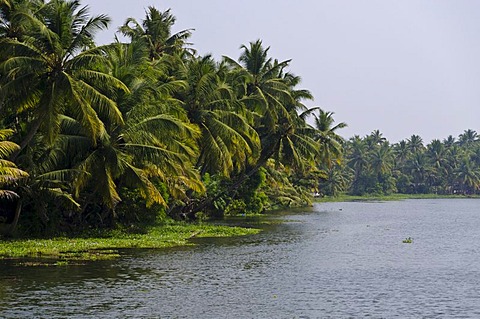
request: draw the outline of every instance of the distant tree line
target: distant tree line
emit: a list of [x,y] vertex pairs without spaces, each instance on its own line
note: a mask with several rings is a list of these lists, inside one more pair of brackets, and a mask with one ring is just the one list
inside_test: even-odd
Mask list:
[[391,145],[377,129],[369,135],[364,137],[355,136],[343,143],[344,155],[343,160],[326,168],[327,175],[320,183],[321,192],[325,195],[335,195],[344,192],[354,195],[403,193],[408,194],[454,194],[471,195],[480,193],[480,140],[476,131],[468,129],[456,138],[449,136],[441,141],[436,139],[425,145],[421,137],[413,134],[410,138]]

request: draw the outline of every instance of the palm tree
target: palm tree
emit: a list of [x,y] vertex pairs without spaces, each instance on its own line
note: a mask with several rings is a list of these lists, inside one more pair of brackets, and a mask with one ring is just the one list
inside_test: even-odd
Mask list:
[[[287,84],[289,94],[292,99],[288,99],[284,102],[284,106],[289,115],[279,119],[281,129],[274,134],[264,138],[265,146],[278,139],[277,147],[272,156],[278,162],[280,162],[288,168],[294,168],[300,172],[304,172],[316,168],[321,157],[321,149],[319,141],[315,138],[318,136],[318,130],[306,122],[306,119],[318,109],[318,107],[308,109],[303,103],[304,100],[312,100],[313,96],[308,90],[296,88],[301,82],[301,78],[289,72],[283,74],[283,68],[278,75]],[[283,131],[283,135],[278,134]],[[264,149],[262,154],[266,154]]]
[[446,172],[446,150],[444,144],[439,140],[435,139],[429,144],[427,146],[426,154],[430,160],[431,164],[435,169],[439,173],[441,174]]
[[354,171],[355,178],[359,177],[368,167],[367,147],[365,142],[357,135],[349,139],[348,150],[348,159],[349,159],[347,163],[349,167]]
[[375,174],[382,175],[387,173],[391,173],[393,166],[393,159],[394,161],[392,150],[388,142],[383,142],[379,147],[375,148],[371,154],[371,160],[370,164],[372,169]]
[[319,111],[319,116],[315,115],[314,120],[314,126],[318,132],[318,136],[316,138],[320,145],[320,162],[324,164],[330,169],[333,160],[334,161],[339,164],[341,159],[342,151],[343,138],[338,135],[336,131],[347,126],[347,124],[343,122],[334,125],[333,112],[323,111],[321,108]]
[[459,166],[455,171],[455,176],[461,191],[464,194],[471,194],[476,192],[480,187],[480,172],[472,164],[468,157],[463,157]]
[[[308,164],[312,166],[319,150],[318,144],[313,138],[314,128],[307,125],[303,117],[296,112],[305,108],[300,101],[305,98],[311,98],[311,94],[305,90],[299,90],[295,88],[301,79],[292,74],[283,72],[289,61],[279,62],[268,57],[268,48],[264,49],[260,40],[258,41],[250,43],[250,47],[242,46],[243,51],[238,62],[224,56],[225,63],[228,67],[226,86],[221,90],[222,94],[235,97],[242,105],[246,105],[246,110],[241,108],[244,121],[235,120],[240,124],[244,123],[252,127],[261,144],[261,150],[258,157],[250,157],[254,160],[246,164],[237,174],[225,191],[218,194],[212,198],[208,198],[195,207],[188,207],[187,211],[189,215],[205,207],[224,193],[233,192],[252,176],[272,158],[280,165],[302,169]],[[226,105],[222,99],[209,97],[216,92],[215,86],[216,80],[210,80],[216,77],[215,73],[210,72],[210,77],[200,77],[201,81],[194,81],[196,88],[202,88],[201,94],[189,94],[208,101],[212,100],[216,103],[206,103],[213,106],[213,110],[221,108]],[[189,116],[194,123],[201,123],[201,113],[195,112],[204,102],[196,98],[185,104],[189,107]],[[221,141],[220,146],[227,150],[225,142]],[[213,69],[207,65],[203,69]],[[210,142],[203,145],[216,145]],[[253,136],[250,132],[247,136]]]
[[395,157],[395,165],[397,169],[401,169],[404,165],[409,156],[410,153],[408,148],[407,143],[405,140],[401,140],[401,141],[393,145],[393,150]]
[[[147,207],[155,203],[167,206],[166,200],[157,188],[158,183],[166,184],[169,194],[176,199],[186,196],[186,189],[192,189],[199,193],[204,191],[198,173],[194,170],[192,160],[198,155],[195,143],[200,133],[195,125],[188,123],[188,119],[179,106],[179,101],[173,99],[170,94],[184,89],[186,84],[180,81],[161,82],[162,72],[156,63],[151,63],[140,41],[129,44],[117,43],[103,49],[104,54],[108,57],[108,72],[127,85],[129,91],[118,90],[115,95],[118,108],[123,111],[124,124],[108,125],[106,138],[100,140],[96,146],[89,144],[87,139],[83,138],[85,155],[77,165],[78,169],[87,173],[78,178],[75,184],[77,197],[83,192],[88,191],[84,200],[84,209],[89,209],[88,205],[95,203],[99,200],[104,206],[104,217],[115,217],[115,208],[121,200],[118,190],[120,186],[138,189],[146,201]],[[70,119],[70,129],[79,124]],[[76,147],[80,144],[81,137],[77,137]]]
[[193,29],[183,30],[172,34],[171,30],[177,19],[170,13],[170,9],[162,12],[153,7],[149,6],[146,13],[146,17],[141,24],[133,18],[128,18],[124,24],[118,29],[122,34],[128,37],[133,41],[142,40],[148,45],[149,52],[149,56],[151,60],[159,59],[162,55],[167,54],[172,55],[177,54],[188,53],[193,54],[194,50],[185,48],[188,38],[191,36]]
[[253,165],[258,157],[260,148],[260,141],[257,133],[248,121],[247,111],[243,103],[237,99],[236,94],[225,80],[223,72],[212,58],[208,55],[204,57],[192,58],[187,65],[187,77],[188,89],[182,97],[184,108],[191,122],[197,125],[201,131],[201,137],[199,141],[200,154],[198,158],[196,166],[201,169],[202,175],[207,172],[212,174],[219,173],[227,177],[233,172],[238,172],[248,165]]
[[387,141],[385,137],[383,135],[379,130],[375,130],[371,132],[371,134],[366,137],[366,141],[369,146],[370,149],[372,149],[376,147],[378,145],[380,145]]
[[420,151],[423,151],[424,147],[422,138],[420,136],[416,135],[412,135],[408,140],[407,138],[407,143],[408,147],[412,153],[416,153]]
[[413,186],[416,193],[423,193],[427,192],[425,181],[427,174],[427,167],[426,163],[427,159],[424,153],[420,152],[417,152],[412,155],[407,164],[407,167],[409,175],[412,176]]
[[[313,159],[319,151],[318,143],[314,139],[314,128],[306,125],[305,116],[313,112],[304,108],[301,100],[313,98],[308,90],[299,90],[295,87],[300,83],[300,78],[290,73],[284,71],[291,60],[280,61],[274,60],[268,56],[269,47],[263,48],[262,41],[258,40],[247,45],[241,46],[242,52],[237,62],[230,58],[224,57],[225,61],[237,71],[241,73],[245,79],[244,92],[247,98],[247,106],[256,114],[254,126],[261,140],[262,150],[257,166],[263,166],[270,157],[287,165],[303,166],[305,160],[313,163]],[[298,115],[301,110],[304,115]]]
[[477,132],[471,129],[468,129],[458,136],[458,140],[457,143],[461,146],[470,147],[474,142],[478,141],[478,136]]
[[455,138],[451,135],[450,135],[445,139],[443,140],[443,144],[444,144],[446,148],[448,148],[454,145],[456,142]]
[[259,115],[256,119],[255,127],[264,141],[269,136],[273,134],[278,134],[282,135],[291,129],[291,123],[290,114],[286,106],[295,103],[291,94],[288,83],[281,76],[284,68],[289,64],[290,60],[279,62],[268,57],[269,47],[264,48],[260,39],[254,42],[250,42],[250,47],[244,45],[240,46],[243,51],[239,59],[239,63],[228,57],[223,57],[228,63],[238,70],[242,70],[245,78],[245,94],[252,98],[249,107]]
[[346,190],[349,184],[349,180],[347,172],[341,168],[336,166],[328,168],[325,178],[321,178],[319,185],[320,192],[326,195],[335,197]]
[[93,47],[93,36],[95,32],[106,27],[110,19],[103,15],[89,17],[87,6],[81,8],[78,0],[52,0],[42,6],[30,20],[32,27],[22,39],[6,38],[0,40],[0,67],[2,71],[0,96],[4,96],[7,107],[16,111],[18,120],[30,123],[26,129],[18,128],[21,133],[20,150],[24,149],[38,132],[41,132],[46,142],[52,144],[59,132],[61,116],[65,114],[73,117],[78,120],[93,143],[106,134],[105,123],[120,124],[124,120],[114,101],[108,97],[110,91],[118,88],[128,91],[124,84],[110,75],[99,71],[99,66],[107,62],[97,49],[84,49]]

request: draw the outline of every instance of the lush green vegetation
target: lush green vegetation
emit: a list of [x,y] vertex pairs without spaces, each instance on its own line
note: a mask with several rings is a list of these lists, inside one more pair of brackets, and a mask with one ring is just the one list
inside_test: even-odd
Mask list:
[[289,71],[289,60],[279,61],[269,56],[269,49],[259,40],[243,45],[238,59],[227,57],[218,62],[210,56],[199,56],[188,41],[192,30],[172,31],[176,19],[169,10],[161,12],[150,6],[143,21],[129,19],[117,29],[128,41],[95,46],[94,35],[110,23],[107,15],[90,16],[88,9],[77,0],[0,0],[0,233],[11,234],[15,230],[19,235],[71,233],[78,230],[136,224],[146,225],[171,218],[190,220],[242,213],[260,213],[268,209],[309,204],[322,172],[319,165],[338,157],[340,139],[333,130],[325,132],[321,123],[332,124],[332,114],[316,108],[308,109],[302,102],[312,98],[310,91],[300,88],[300,78]]
[[108,259],[118,257],[118,249],[133,248],[163,248],[191,244],[188,240],[194,237],[215,237],[238,236],[258,233],[259,229],[200,224],[189,224],[177,222],[159,227],[151,227],[143,233],[115,230],[85,233],[81,236],[69,237],[56,237],[49,239],[19,239],[3,241],[0,247],[0,259],[9,258],[34,258],[51,259],[57,261]]
[[480,145],[475,131],[467,130],[456,140],[452,137],[425,145],[419,136],[413,135],[408,140],[392,145],[377,131],[363,138],[356,136],[345,142],[337,133],[346,123],[335,124],[332,112],[304,106],[304,102],[313,98],[310,92],[300,87],[301,79],[289,70],[290,60],[280,61],[269,56],[269,49],[259,40],[241,46],[238,60],[224,56],[219,62],[209,55],[199,56],[188,40],[193,30],[172,31],[176,20],[169,10],[161,12],[150,6],[143,20],[128,19],[118,30],[127,40],[122,42],[117,39],[107,45],[97,46],[94,41],[94,33],[109,26],[107,15],[90,16],[88,9],[77,0],[0,0],[0,234],[39,235],[72,234],[80,230],[136,227],[140,229],[172,219],[192,220],[240,214],[258,214],[270,209],[311,204],[312,194],[335,196],[342,193],[361,196],[368,194],[385,195],[397,193],[420,194],[477,194],[480,186]]
[[443,195],[458,195],[471,196],[480,194],[480,141],[477,133],[469,128],[456,138],[449,136],[442,141],[434,140],[425,146],[420,136],[415,135],[392,145],[386,140],[378,130],[365,137],[356,136],[343,143],[344,151],[344,160],[328,168],[328,178],[321,180],[320,187],[323,195],[335,196],[341,193],[360,196],[377,195],[388,195],[397,193],[411,194],[415,196],[432,194]]

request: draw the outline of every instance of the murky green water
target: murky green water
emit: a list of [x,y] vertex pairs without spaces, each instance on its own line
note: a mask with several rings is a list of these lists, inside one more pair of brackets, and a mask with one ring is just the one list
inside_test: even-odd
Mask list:
[[[446,200],[411,200],[396,202],[362,202],[317,204],[311,209],[280,215],[276,218],[287,220],[284,224],[268,226],[264,232],[258,235],[239,238],[197,240],[198,246],[166,250],[127,251],[122,258],[112,261],[93,262],[82,266],[52,267],[12,267],[7,263],[0,264],[0,318],[364,318],[480,318],[480,200],[468,199]],[[413,237],[413,244],[401,243],[407,237]]]

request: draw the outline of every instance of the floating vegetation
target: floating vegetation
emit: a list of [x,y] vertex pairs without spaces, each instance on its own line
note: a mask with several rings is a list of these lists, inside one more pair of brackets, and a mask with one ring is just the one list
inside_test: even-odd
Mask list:
[[413,243],[413,238],[409,237],[406,238],[401,242],[405,243],[409,243],[407,244]]
[[[184,245],[192,245],[189,239],[196,237],[224,237],[248,235],[259,233],[260,229],[201,224],[171,223],[173,224],[152,227],[145,233],[132,234],[119,231],[111,231],[108,236],[100,237],[80,237],[76,238],[60,237],[48,239],[32,239],[0,240],[0,259],[16,259],[29,258],[55,261],[57,266],[64,266],[73,261],[114,259],[120,256],[118,249],[139,248],[163,248]],[[38,261],[34,260],[28,265],[34,265]],[[45,261],[38,264],[45,265]]]

